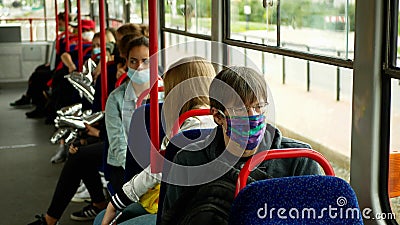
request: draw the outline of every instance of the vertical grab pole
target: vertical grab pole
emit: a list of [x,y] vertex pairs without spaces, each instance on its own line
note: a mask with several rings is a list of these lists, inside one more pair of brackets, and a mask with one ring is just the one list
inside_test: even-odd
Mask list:
[[82,72],[83,64],[83,46],[82,35],[81,10],[81,1],[79,0],[77,0],[77,8],[78,26],[78,71]]
[[158,46],[158,23],[157,4],[157,0],[149,0],[148,4],[149,4],[148,12],[149,18],[149,39],[150,47],[149,51],[150,55],[150,83],[151,87],[150,96],[150,135],[151,141],[152,143],[150,151],[150,155],[151,169],[152,173],[159,172],[162,170],[162,166],[161,161],[156,159],[159,155],[158,151],[160,146],[159,141],[159,116],[158,93],[158,58],[157,54]]
[[65,20],[64,18],[65,22],[66,29],[65,32],[65,39],[66,43],[65,47],[65,51],[68,52],[70,51],[70,47],[69,34],[68,30],[69,20],[69,0],[65,0],[64,3],[64,8]]
[[100,30],[100,39],[101,51],[100,55],[101,65],[101,91],[102,89],[101,95],[101,99],[102,109],[104,112],[105,108],[106,101],[108,94],[107,77],[107,73],[106,50],[105,29],[105,0],[100,0],[99,3],[99,10]]
[[33,19],[31,18],[29,18],[30,30],[30,42],[33,42],[33,23],[32,25]]
[[[59,46],[60,48],[59,44],[58,35],[59,37],[58,33],[59,29],[58,21],[59,23],[58,16],[58,8],[57,1],[59,0],[55,0],[55,17],[56,27],[55,25],[56,29],[56,44],[55,42],[56,53],[58,54],[60,51]],[[65,26],[65,30],[67,30],[67,23]]]

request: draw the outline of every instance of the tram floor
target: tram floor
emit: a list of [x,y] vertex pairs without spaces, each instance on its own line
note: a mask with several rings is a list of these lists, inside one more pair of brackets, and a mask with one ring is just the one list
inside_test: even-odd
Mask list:
[[[43,119],[27,119],[25,113],[34,108],[15,109],[8,104],[21,97],[24,92],[26,87],[26,83],[22,84],[4,85],[0,83],[0,184],[0,193],[1,198],[0,205],[0,225],[10,225],[27,224],[35,220],[34,216],[37,214],[44,214],[49,206],[63,164],[50,164],[50,158],[55,152],[56,146],[51,144],[49,140],[55,129],[52,125],[45,125]],[[65,225],[88,225],[93,222],[81,222],[70,220],[69,215],[73,212],[81,209],[88,203],[70,203],[60,220],[60,224]]]

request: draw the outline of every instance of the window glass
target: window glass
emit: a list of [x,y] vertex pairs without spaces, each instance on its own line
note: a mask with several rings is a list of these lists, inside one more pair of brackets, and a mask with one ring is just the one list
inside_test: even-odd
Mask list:
[[185,27],[185,6],[184,1],[170,0],[165,0],[164,2],[165,16],[165,27],[180,30],[186,30]]
[[400,209],[400,184],[399,180],[400,174],[400,80],[392,79],[391,86],[392,86],[391,99],[391,115],[390,122],[391,126],[390,139],[390,149],[389,172],[389,194],[391,202],[392,210],[396,215],[396,219],[399,224],[400,222],[399,215]]
[[194,38],[176,34],[167,32],[165,32],[165,47],[169,53],[174,52],[177,54],[170,55],[165,57],[167,61],[167,65],[183,57],[188,56],[199,56],[207,59],[211,59],[211,45],[210,41],[206,41],[201,39]]
[[[278,127],[284,135],[310,144],[312,148],[320,152],[331,162],[337,175],[338,176],[348,181],[350,177],[349,168],[350,164],[351,138],[351,115],[352,76],[352,70],[334,66],[268,53],[236,47],[233,47],[234,51],[230,51],[228,57],[230,65],[241,65],[254,67],[264,74],[270,89],[270,97],[269,102],[274,102],[267,107],[273,106],[270,123]],[[307,85],[309,79],[309,91],[307,91]]]
[[[396,57],[395,66],[399,67],[400,63],[399,61],[400,45],[398,39],[397,42],[397,46]],[[399,5],[399,11],[398,16],[397,20],[398,18],[398,23],[400,23],[400,3]],[[399,24],[396,29],[397,29],[397,35],[398,37],[400,33]]]
[[[140,0],[134,0],[136,1],[131,1],[130,16],[130,22],[133,23],[142,24],[140,23],[148,24],[148,1]],[[143,16],[142,14],[143,11]],[[142,20],[143,18],[143,22]]]
[[192,33],[200,34],[211,35],[211,0],[165,0],[165,26],[169,28],[186,31]]
[[[21,41],[30,41],[32,37],[32,41],[41,41],[46,40],[46,32],[44,20],[44,6],[43,1],[35,0],[31,1],[0,1],[0,19],[2,19],[2,23],[9,23],[21,26]],[[29,18],[33,18],[30,23]],[[19,20],[12,20],[16,18]],[[51,13],[55,12],[53,10]],[[53,22],[54,26],[56,24]]]
[[348,59],[354,59],[354,36],[355,0],[280,0],[268,0],[264,1],[254,0],[238,1],[240,0],[230,0],[230,37],[231,39],[282,47],[312,53]]
[[[109,18],[112,19],[122,19],[124,18],[123,13],[123,6],[124,6],[123,2],[118,0],[113,0],[115,1],[108,1]],[[96,9],[95,11],[97,11]]]

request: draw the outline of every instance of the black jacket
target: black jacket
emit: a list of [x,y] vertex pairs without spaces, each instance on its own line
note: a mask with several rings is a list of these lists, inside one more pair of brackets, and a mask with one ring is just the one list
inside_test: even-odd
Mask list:
[[[165,197],[162,211],[163,215],[169,210],[183,193],[197,189],[202,185],[213,181],[229,172],[236,171],[236,175],[248,158],[238,158],[225,151],[222,129],[219,125],[206,139],[189,145],[177,153],[174,159],[174,163],[180,165],[188,167],[183,168],[176,165],[172,165],[168,178]],[[304,175],[320,174],[319,165],[314,161],[307,158],[292,158],[290,159],[278,159],[265,161],[258,166],[258,169],[266,173],[268,177],[280,177]],[[268,124],[264,137],[258,148],[258,152],[273,149],[296,148],[311,148],[310,145],[282,136],[281,132],[276,128]]]

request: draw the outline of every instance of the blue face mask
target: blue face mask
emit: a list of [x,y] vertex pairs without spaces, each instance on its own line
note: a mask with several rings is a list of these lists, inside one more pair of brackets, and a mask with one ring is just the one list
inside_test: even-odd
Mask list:
[[[102,53],[101,52],[101,51],[100,47],[96,47],[98,48],[93,48],[92,52],[94,56],[95,55]],[[99,55],[95,58],[100,59],[100,55]]]
[[150,70],[148,69],[144,69],[139,71],[128,67],[128,70],[127,75],[131,80],[133,82],[139,84],[143,84],[147,82],[149,82],[150,78],[150,73],[149,75]]

